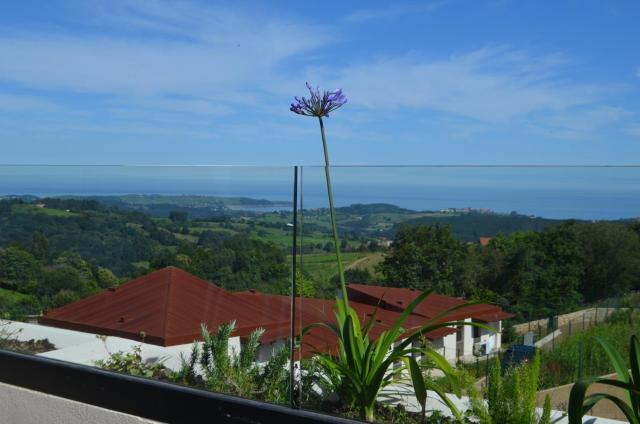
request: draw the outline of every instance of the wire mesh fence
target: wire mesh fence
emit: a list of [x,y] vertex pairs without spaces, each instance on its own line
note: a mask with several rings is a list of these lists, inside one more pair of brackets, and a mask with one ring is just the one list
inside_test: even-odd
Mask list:
[[572,383],[582,378],[606,375],[614,371],[605,352],[596,339],[606,339],[626,359],[631,335],[640,335],[640,294],[634,293],[625,296],[614,297],[600,301],[585,309],[568,314],[559,315],[513,326],[515,336],[503,343],[502,349],[493,355],[476,356],[472,361],[458,362],[458,367],[464,369],[474,378],[480,381],[487,375],[492,361],[495,357],[503,364],[507,362],[510,346],[532,345],[539,354],[541,361],[540,390]]

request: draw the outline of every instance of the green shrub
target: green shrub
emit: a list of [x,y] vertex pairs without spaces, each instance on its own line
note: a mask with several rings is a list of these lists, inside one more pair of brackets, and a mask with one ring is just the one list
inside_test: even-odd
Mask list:
[[260,337],[265,333],[263,329],[254,330],[241,350],[229,356],[229,339],[235,330],[235,321],[220,325],[216,333],[211,333],[203,323],[202,328],[203,344],[194,342],[189,359],[181,356],[182,367],[175,377],[177,382],[203,388],[211,391],[222,392],[277,403],[286,403],[288,399],[289,385],[289,372],[286,366],[289,360],[288,351],[286,345],[275,352],[266,364],[260,364],[256,363]]
[[530,363],[522,363],[507,369],[503,374],[499,360],[495,358],[492,362],[485,390],[486,405],[482,400],[472,396],[472,408],[469,415],[475,416],[473,421],[482,424],[548,424],[550,419],[550,401],[545,403],[545,409],[539,418],[536,412],[536,400],[540,370],[540,356],[536,355]]
[[141,377],[160,379],[166,380],[172,378],[172,372],[163,365],[162,361],[144,361],[142,358],[141,346],[134,346],[131,352],[123,352],[121,351],[111,354],[107,360],[101,360],[95,361],[95,365],[100,368],[108,370]]

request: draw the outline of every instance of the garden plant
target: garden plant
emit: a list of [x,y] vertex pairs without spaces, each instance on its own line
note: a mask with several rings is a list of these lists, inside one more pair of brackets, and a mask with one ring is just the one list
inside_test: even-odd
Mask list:
[[[640,424],[640,344],[638,337],[634,335],[630,339],[629,358],[629,367],[619,352],[608,342],[602,338],[597,339],[607,354],[617,374],[617,379],[602,377],[583,379],[575,383],[571,391],[568,409],[569,419],[569,424],[581,424],[583,416],[600,401],[608,400],[617,406],[631,424]],[[587,389],[593,384],[621,389],[626,393],[625,400],[609,393],[600,392],[587,395]]]
[[[363,326],[356,312],[350,307],[342,264],[331,181],[329,157],[323,118],[346,103],[346,99],[341,90],[323,91],[306,83],[311,96],[298,98],[292,104],[290,110],[296,114],[317,118],[319,122],[324,154],[325,172],[330,214],[339,279],[335,309],[336,323],[315,323],[306,328],[303,333],[317,327],[324,327],[333,333],[338,341],[338,350],[336,354],[317,353],[317,360],[322,372],[331,383],[343,402],[358,409],[360,417],[370,422],[374,421],[376,403],[381,390],[393,382],[396,376],[407,370],[417,399],[424,415],[428,389],[434,390],[457,418],[461,418],[461,413],[437,383],[427,384],[422,371],[413,354],[424,354],[447,376],[454,380],[453,369],[443,356],[430,347],[417,348],[412,345],[429,332],[440,328],[462,325],[481,325],[464,322],[446,322],[446,318],[450,313],[467,305],[452,308],[440,314],[421,327],[409,329],[402,328],[412,312],[430,293],[424,291],[407,307],[389,329],[383,332],[373,341],[369,332],[375,324],[375,314]],[[401,367],[393,367],[397,363],[403,363]]]

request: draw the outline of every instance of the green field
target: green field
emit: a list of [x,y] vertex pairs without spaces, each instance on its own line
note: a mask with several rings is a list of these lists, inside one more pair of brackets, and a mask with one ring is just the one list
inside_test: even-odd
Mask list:
[[58,209],[51,209],[45,207],[41,208],[32,204],[21,204],[17,205],[12,205],[12,212],[17,214],[24,213],[32,213],[52,216],[57,217],[71,217],[80,216],[80,214],[64,210]]
[[[337,267],[336,258],[334,253],[315,253],[313,254],[306,254],[301,256],[301,267],[302,271],[316,281],[323,284],[329,282],[331,278],[337,274]],[[346,252],[341,254],[344,268],[348,268],[353,263],[371,255],[371,252]],[[291,256],[288,256],[289,260],[291,260]]]

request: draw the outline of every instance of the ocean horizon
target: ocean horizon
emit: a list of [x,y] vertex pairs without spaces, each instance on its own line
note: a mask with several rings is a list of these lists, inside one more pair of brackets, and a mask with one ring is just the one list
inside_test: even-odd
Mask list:
[[[488,209],[497,213],[517,213],[547,218],[597,220],[627,219],[640,217],[640,168],[626,167],[336,167],[331,170],[336,205],[386,203],[417,211],[456,208]],[[194,195],[228,197],[244,197],[291,203],[293,194],[293,167],[130,167],[106,166],[0,166],[0,195],[71,196],[98,196],[131,194],[180,195]],[[328,207],[323,167],[302,167],[299,191],[305,210]],[[268,211],[275,208],[261,207],[252,210]]]

